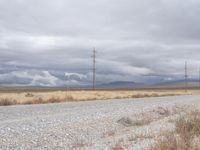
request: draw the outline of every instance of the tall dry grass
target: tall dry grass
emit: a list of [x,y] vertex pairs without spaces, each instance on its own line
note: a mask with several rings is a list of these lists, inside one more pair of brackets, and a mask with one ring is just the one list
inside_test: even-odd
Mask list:
[[[147,90],[149,91],[141,90],[135,91],[129,90],[125,91],[118,91],[115,90],[111,91],[59,91],[39,92],[22,92],[16,93],[18,92],[8,93],[1,93],[0,96],[0,105],[6,105],[27,104],[38,104],[51,103],[55,103],[71,101],[101,100],[114,99],[135,98],[149,97],[168,96],[181,95],[185,94],[185,92],[181,90],[151,90],[153,91]],[[188,92],[188,94],[192,94],[192,92]]]
[[12,99],[5,98],[1,98],[3,99],[0,99],[0,106],[6,106],[13,105],[17,104],[17,101]]
[[158,140],[155,145],[150,148],[150,150],[200,150],[200,112],[198,111],[192,111],[192,112],[186,115],[187,116],[181,116],[180,119],[179,117],[175,123],[176,129],[174,133],[167,135],[166,135]]

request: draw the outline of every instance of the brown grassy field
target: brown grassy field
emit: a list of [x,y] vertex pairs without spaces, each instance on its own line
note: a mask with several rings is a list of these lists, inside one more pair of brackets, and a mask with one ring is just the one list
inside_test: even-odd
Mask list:
[[130,98],[134,98],[149,97],[170,96],[189,94],[199,94],[200,90],[190,89],[186,94],[185,90],[181,89],[161,89],[163,90],[155,89],[151,89],[145,90],[140,89],[142,90],[99,90],[95,91],[87,90],[74,90],[70,91],[64,90],[54,90],[56,91],[50,90],[46,90],[42,91],[36,90],[5,90],[6,91],[1,90],[0,93],[0,105],[3,106],[9,105],[24,104],[35,104],[54,103],[72,101],[76,101],[97,100],[117,99]]

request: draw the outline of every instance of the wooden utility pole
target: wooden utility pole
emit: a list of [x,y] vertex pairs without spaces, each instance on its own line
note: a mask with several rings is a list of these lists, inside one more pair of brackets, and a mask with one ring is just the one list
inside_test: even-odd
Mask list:
[[93,52],[93,57],[92,55],[93,61],[93,90],[97,89],[96,88],[96,51],[94,47]]
[[185,63],[185,92],[187,92],[188,86],[188,75],[187,64],[187,60]]
[[200,68],[199,70],[199,89],[200,87]]

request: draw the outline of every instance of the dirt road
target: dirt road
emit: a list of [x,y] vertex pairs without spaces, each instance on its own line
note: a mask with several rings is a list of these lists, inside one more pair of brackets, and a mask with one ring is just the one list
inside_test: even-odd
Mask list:
[[[80,102],[72,102],[56,104],[30,105],[0,107],[0,149],[4,150],[9,149],[21,149],[25,150],[34,149],[80,149],[114,149],[117,147],[123,147],[126,149],[146,149],[153,141],[152,135],[156,135],[162,131],[173,129],[173,124],[166,121],[166,118],[172,117],[182,110],[180,108],[186,108],[200,104],[200,95],[193,95],[191,96],[178,96],[170,97],[148,98],[121,100],[96,101]],[[176,108],[176,113],[172,111]],[[144,117],[148,118],[146,121]]]

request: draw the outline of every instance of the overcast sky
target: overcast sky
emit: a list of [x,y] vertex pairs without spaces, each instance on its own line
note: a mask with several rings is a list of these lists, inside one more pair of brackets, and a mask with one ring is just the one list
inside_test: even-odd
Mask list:
[[91,83],[92,53],[93,46],[97,51],[97,83],[105,83],[115,81],[129,81],[151,83],[161,82],[183,78],[184,74],[184,64],[186,59],[188,61],[189,73],[191,78],[197,77],[200,66],[200,0],[98,0],[0,0],[0,85],[19,85],[66,86],[67,84],[84,85]]

